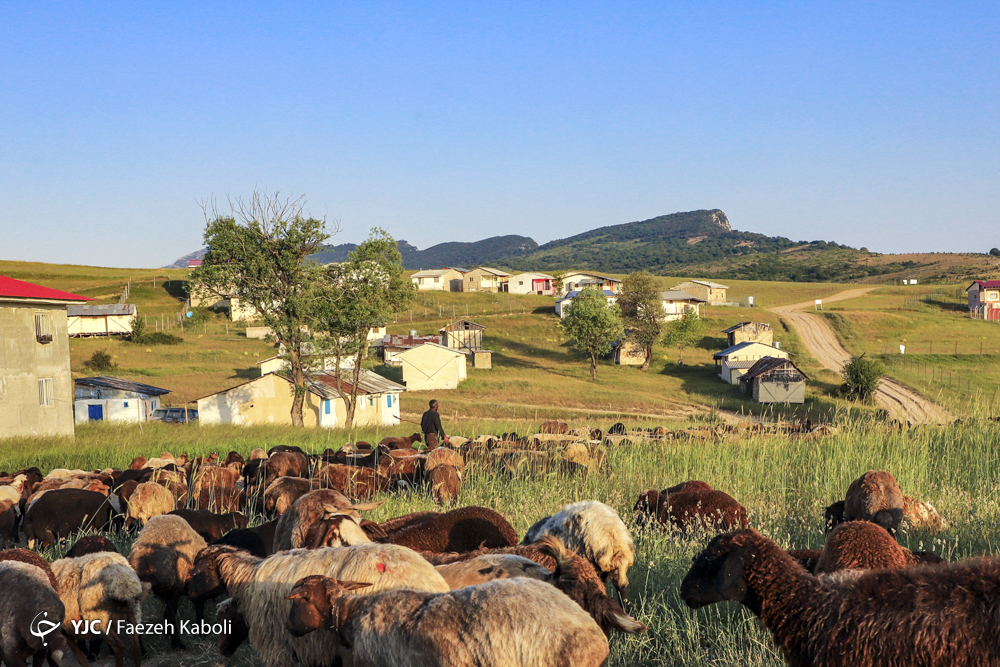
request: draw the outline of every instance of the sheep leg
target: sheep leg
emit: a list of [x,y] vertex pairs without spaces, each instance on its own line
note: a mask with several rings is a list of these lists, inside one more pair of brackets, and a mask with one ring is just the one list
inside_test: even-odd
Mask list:
[[115,660],[115,667],[124,667],[124,643],[118,635],[113,631],[112,631],[105,635],[105,640],[111,649]]
[[140,667],[141,663],[143,650],[140,642],[140,638],[137,633],[133,633],[132,636],[133,659],[135,667]]
[[177,618],[178,612],[179,598],[175,597],[171,597],[166,603],[164,615],[165,620],[171,624],[170,627],[174,630],[171,634],[171,648],[184,650],[185,648],[180,638]]
[[204,612],[206,601],[207,600],[199,598],[199,599],[192,601],[195,609],[196,619],[199,623],[204,619]]
[[67,642],[77,661],[81,667],[89,667],[89,664],[85,656],[79,646],[75,638],[67,633],[66,636]]

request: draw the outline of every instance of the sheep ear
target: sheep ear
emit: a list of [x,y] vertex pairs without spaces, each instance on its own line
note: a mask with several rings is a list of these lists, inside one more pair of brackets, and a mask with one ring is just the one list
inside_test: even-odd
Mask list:
[[742,555],[734,552],[727,556],[718,574],[716,582],[716,592],[722,598],[741,602],[746,598],[747,586],[744,576],[744,563]]
[[345,509],[352,509],[360,511],[366,511],[373,510],[377,508],[382,505],[386,501],[377,501],[379,502],[364,503],[354,504]]
[[303,587],[293,591],[289,594],[285,596],[285,599],[290,601],[299,600],[308,600],[310,591],[307,587]]
[[367,582],[339,581],[341,587],[348,591],[364,589],[365,588],[372,586],[372,584]]

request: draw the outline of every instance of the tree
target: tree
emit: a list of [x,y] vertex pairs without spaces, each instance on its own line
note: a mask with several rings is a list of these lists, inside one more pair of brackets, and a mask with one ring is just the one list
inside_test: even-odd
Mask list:
[[564,277],[567,272],[560,270],[552,274],[553,278],[552,285],[554,290],[557,294],[562,292],[564,284]]
[[694,342],[701,334],[703,330],[703,322],[694,310],[685,314],[681,319],[672,321],[667,324],[663,338],[663,343],[668,347],[677,347],[680,355],[678,364],[683,364],[683,349]]
[[872,400],[886,371],[884,364],[880,361],[873,359],[866,359],[864,353],[844,366],[841,372],[845,382],[841,389],[841,393],[848,398],[868,402]]
[[214,201],[203,204],[206,220],[204,239],[208,249],[201,266],[193,270],[189,279],[194,289],[236,300],[253,310],[261,322],[269,328],[290,366],[293,388],[292,425],[303,426],[302,409],[307,388],[306,349],[313,339],[310,327],[314,320],[325,276],[323,267],[306,258],[321,249],[329,236],[324,220],[304,215],[304,199],[280,198],[278,192],[255,191],[248,199],[228,200],[230,211],[224,215],[218,210]]
[[590,372],[593,378],[597,378],[597,360],[599,356],[610,351],[613,343],[623,336],[623,326],[617,305],[608,302],[603,293],[597,289],[588,287],[579,293],[568,307],[566,316],[559,322],[574,347],[588,354],[591,362]]
[[[348,261],[342,264],[328,266],[327,288],[332,295],[322,313],[318,327],[326,336],[327,346],[336,358],[337,391],[345,402],[347,414],[346,427],[352,427],[357,403],[358,387],[363,359],[367,357],[370,343],[368,335],[372,328],[383,326],[393,318],[394,314],[405,309],[413,298],[416,286],[403,276],[402,256],[394,239],[383,230],[374,227],[368,239],[351,252]],[[343,373],[342,364],[343,359],[352,359],[349,391],[345,390],[341,381]]]
[[627,339],[644,351],[644,359],[640,370],[648,370],[653,354],[653,349],[661,334],[665,313],[660,292],[656,287],[654,276],[645,271],[630,273],[624,279],[617,298],[617,302],[621,312]]
[[993,247],[989,252],[990,255],[996,257],[1000,257],[1000,248]]

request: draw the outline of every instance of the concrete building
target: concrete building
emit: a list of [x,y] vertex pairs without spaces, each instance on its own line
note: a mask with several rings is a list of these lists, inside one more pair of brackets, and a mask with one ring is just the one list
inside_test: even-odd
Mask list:
[[467,320],[459,320],[451,323],[439,330],[441,345],[468,354],[483,348],[483,335],[486,327]]
[[[568,312],[568,308],[580,292],[578,291],[572,291],[562,298],[556,301],[555,306],[555,312],[560,318],[564,318]],[[601,292],[609,303],[615,303],[617,298],[614,292],[607,290],[603,290]]]
[[463,291],[470,292],[486,292],[490,293],[507,292],[509,288],[509,280],[511,274],[489,267],[478,267],[464,274],[463,283]]
[[529,294],[553,296],[555,292],[553,285],[554,277],[546,274],[527,272],[514,275],[508,280],[509,292],[513,294]]
[[967,286],[968,305],[969,311],[974,311],[980,319],[1000,319],[1000,280],[978,280]]
[[415,331],[411,331],[409,335],[385,335],[380,347],[385,365],[393,366],[400,366],[400,361],[398,355],[403,351],[428,343],[441,344],[441,336],[429,335],[423,336],[417,335]]
[[769,324],[757,322],[742,322],[720,332],[727,335],[728,348],[742,342],[758,342],[767,345],[773,345],[774,332]]
[[447,389],[456,389],[459,383],[467,378],[467,364],[466,355],[457,350],[433,343],[427,343],[401,352],[398,356],[402,367],[404,385],[408,391]]
[[741,376],[760,359],[767,356],[784,359],[789,357],[788,353],[777,347],[755,342],[743,342],[716,353],[713,357],[719,367],[719,376],[729,384],[737,384]]
[[78,378],[74,380],[75,388],[75,396],[74,409],[76,422],[101,421],[142,422],[148,421],[154,410],[161,407],[161,396],[168,394],[169,390],[113,377],[102,376],[90,378]]
[[612,355],[613,363],[621,365],[626,365],[641,366],[645,361],[645,350],[629,338],[626,330],[626,335],[614,344]]
[[699,280],[690,280],[681,283],[673,287],[674,290],[681,290],[707,301],[709,305],[727,302],[727,291],[729,287],[715,282]]
[[126,335],[131,333],[133,317],[138,313],[135,304],[112,304],[110,305],[72,305],[67,307],[67,332],[70,337],[84,337],[118,335]]
[[418,271],[411,275],[411,280],[420,291],[442,291],[461,292],[463,287],[463,277],[469,271],[465,269],[454,267],[446,267],[439,269],[431,269]]
[[20,436],[74,436],[73,393],[67,325],[67,306],[92,300],[86,297],[6,277],[0,275],[0,438]]
[[574,271],[566,273],[562,276],[562,287],[558,294],[564,296],[573,291],[579,291],[589,287],[610,291],[615,294],[620,290],[621,285],[621,281],[605,275],[585,272]]
[[692,295],[682,290],[675,290],[662,291],[660,294],[665,315],[664,320],[668,322],[683,319],[688,313],[694,313],[699,317],[703,316],[699,307],[707,302],[703,299]]
[[808,377],[792,362],[787,358],[762,357],[739,379],[742,391],[752,394],[755,401],[762,403],[788,403],[803,404],[805,397],[805,387]]
[[[290,413],[293,399],[293,386],[289,377],[282,373],[271,373],[223,391],[198,398],[199,424],[229,423],[245,425],[274,424],[292,425]],[[394,426],[400,423],[399,395],[406,388],[366,369],[362,369],[358,385],[359,390],[354,426]],[[306,427],[336,428],[345,426],[347,413],[346,404],[338,390],[338,381],[334,376],[326,374],[312,374],[309,379],[303,409],[303,420]],[[351,385],[347,379],[339,380],[339,388],[349,395]]]

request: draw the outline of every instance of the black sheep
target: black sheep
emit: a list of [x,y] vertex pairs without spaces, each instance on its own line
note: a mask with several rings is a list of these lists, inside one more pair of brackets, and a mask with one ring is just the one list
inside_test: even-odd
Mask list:
[[102,530],[109,527],[114,511],[107,497],[98,492],[81,489],[57,489],[46,492],[31,502],[24,514],[22,529],[27,539],[29,548],[34,548],[35,541],[47,546],[82,529]]
[[208,510],[177,509],[168,514],[179,516],[187,521],[190,526],[208,543],[214,542],[230,531],[239,528],[245,528],[247,524],[247,518],[243,513],[233,512],[225,514],[216,514]]

